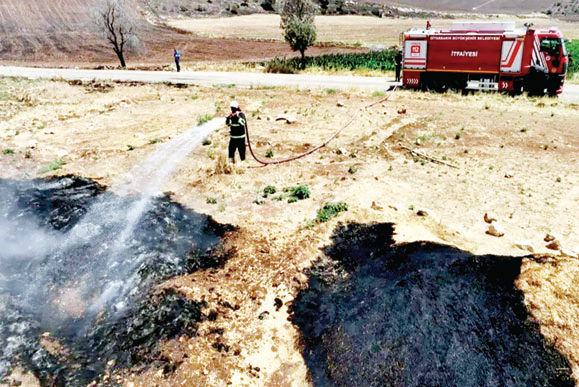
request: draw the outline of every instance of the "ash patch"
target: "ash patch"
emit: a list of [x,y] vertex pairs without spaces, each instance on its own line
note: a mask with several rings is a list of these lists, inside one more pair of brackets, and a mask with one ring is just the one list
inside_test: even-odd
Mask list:
[[569,365],[563,357],[546,343],[524,307],[522,294],[513,285],[520,272],[522,258],[493,256],[478,256],[447,246],[431,243],[414,243],[392,247],[393,226],[389,224],[339,225],[333,237],[334,244],[325,249],[325,253],[309,271],[310,287],[300,293],[291,309],[294,324],[302,331],[303,353],[316,386],[540,386],[573,386]]
[[[85,385],[95,380],[100,385],[115,384],[111,379],[103,377],[123,368],[141,369],[160,364],[158,346],[160,341],[183,335],[194,336],[199,322],[204,319],[202,311],[204,304],[193,302],[172,291],[153,292],[154,287],[167,278],[201,269],[220,267],[232,253],[224,247],[223,242],[233,227],[218,224],[209,217],[194,213],[162,196],[145,202],[137,198],[120,198],[107,191],[101,186],[84,178],[68,177],[29,181],[0,180],[0,347],[0,382],[17,365],[34,372],[43,385]],[[130,234],[119,240],[119,235],[126,231],[126,213],[136,206],[146,206],[143,214],[136,222]]]

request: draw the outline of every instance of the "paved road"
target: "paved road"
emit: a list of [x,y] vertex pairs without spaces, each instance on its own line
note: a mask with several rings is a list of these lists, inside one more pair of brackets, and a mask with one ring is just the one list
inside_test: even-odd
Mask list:
[[[355,88],[364,88],[376,90],[385,90],[394,83],[386,78],[353,76],[328,76],[301,74],[278,74],[235,72],[211,72],[207,71],[191,72],[138,71],[126,70],[94,70],[33,68],[0,66],[0,76],[74,80],[105,80],[134,81],[156,83],[175,83],[205,85],[227,85],[234,84],[240,86],[287,86],[305,88],[313,87],[338,89]],[[561,98],[568,101],[579,102],[579,85],[566,85],[565,90]]]

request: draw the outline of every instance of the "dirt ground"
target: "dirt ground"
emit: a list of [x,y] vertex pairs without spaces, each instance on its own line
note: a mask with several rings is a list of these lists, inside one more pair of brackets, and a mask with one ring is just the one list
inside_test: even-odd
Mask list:
[[[206,116],[225,117],[230,100],[237,99],[247,115],[252,142],[258,158],[272,150],[274,160],[298,154],[324,141],[358,112],[360,117],[325,148],[304,159],[282,165],[262,167],[250,158],[232,167],[226,163],[227,129],[220,129],[183,161],[180,169],[162,190],[172,192],[173,199],[193,210],[213,216],[217,221],[240,226],[239,235],[230,242],[238,251],[224,268],[172,279],[161,286],[175,288],[192,299],[206,301],[219,317],[201,324],[199,337],[176,339],[165,344],[166,356],[179,366],[168,375],[157,369],[138,375],[126,374],[119,376],[126,386],[226,385],[309,386],[308,371],[300,352],[298,331],[288,320],[288,305],[307,279],[303,272],[318,257],[338,222],[394,222],[397,243],[425,240],[452,245],[476,254],[498,254],[516,257],[532,255],[514,244],[529,245],[539,259],[525,259],[516,286],[523,291],[529,312],[540,324],[542,333],[571,362],[576,382],[579,378],[579,329],[577,322],[579,260],[561,257],[557,251],[547,249],[543,239],[548,232],[558,233],[564,249],[579,250],[578,226],[579,177],[577,173],[579,105],[548,98],[509,97],[497,94],[441,95],[399,90],[371,109],[359,109],[388,95],[381,91],[316,89],[199,87],[177,88],[163,85],[93,84],[75,85],[59,82],[0,79],[0,178],[31,178],[52,175],[77,174],[111,186],[162,143],[195,126]],[[350,209],[328,223],[313,223],[316,213],[326,202],[346,201]],[[293,203],[279,195],[286,188],[307,184],[312,197]],[[503,238],[486,234],[485,212],[492,212],[505,230]],[[293,125],[274,119],[283,112],[296,117]],[[263,199],[263,188],[273,184],[278,193]],[[405,147],[428,157],[411,154]],[[416,215],[422,209],[428,216]]]
[[[387,47],[399,44],[399,37],[401,33],[412,28],[423,28],[425,24],[425,18],[381,18],[369,16],[351,15],[341,16],[316,16],[315,23],[318,30],[318,41],[325,43],[340,43],[354,45]],[[167,23],[174,27],[192,32],[201,36],[217,38],[245,38],[271,40],[284,40],[280,26],[279,15],[263,14],[250,15],[222,18],[182,18],[166,19]],[[533,23],[534,27],[547,29],[553,26],[559,27],[567,39],[577,39],[579,35],[579,30],[576,22],[548,18],[535,15],[527,17],[502,16],[468,15],[457,15],[456,19],[436,18],[431,19],[434,28],[450,28],[455,21],[472,21],[495,22],[515,21],[518,27],[522,27],[525,22]],[[239,25],[245,27],[240,30]]]

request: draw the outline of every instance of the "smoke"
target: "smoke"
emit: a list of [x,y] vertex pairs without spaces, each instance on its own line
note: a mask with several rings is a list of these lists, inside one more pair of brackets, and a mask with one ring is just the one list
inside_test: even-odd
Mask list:
[[0,181],[0,378],[7,373],[17,353],[33,362],[36,357],[44,358],[37,345],[39,331],[48,331],[72,341],[79,347],[85,346],[96,322],[109,324],[126,317],[160,280],[201,267],[205,264],[197,259],[220,242],[219,232],[206,217],[192,213],[170,202],[167,197],[159,193],[164,183],[175,171],[181,161],[210,133],[224,123],[217,119],[189,131],[160,146],[151,156],[132,170],[111,189],[117,195],[85,179],[70,177],[50,180],[22,181]]

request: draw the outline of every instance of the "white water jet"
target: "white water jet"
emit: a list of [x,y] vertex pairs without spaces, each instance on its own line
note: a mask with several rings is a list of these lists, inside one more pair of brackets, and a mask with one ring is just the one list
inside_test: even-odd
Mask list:
[[[97,312],[118,296],[128,293],[132,288],[136,275],[135,270],[146,256],[127,262],[123,254],[131,244],[131,238],[135,231],[135,227],[146,212],[150,210],[152,199],[159,194],[163,184],[173,175],[180,163],[184,159],[211,133],[225,124],[225,119],[217,118],[190,130],[158,146],[157,150],[144,161],[131,169],[118,184],[113,185],[112,190],[120,196],[130,196],[138,194],[138,198],[127,208],[113,214],[109,212],[107,216],[115,215],[116,219],[108,219],[119,224],[115,227],[118,231],[108,250],[108,256],[103,263],[111,269],[111,273],[107,273],[106,283],[101,284],[100,294],[89,304],[88,311]],[[76,228],[86,227],[86,223],[93,223],[93,220],[101,218],[102,210],[100,203],[95,203],[77,227],[71,230],[70,235],[76,238]]]

